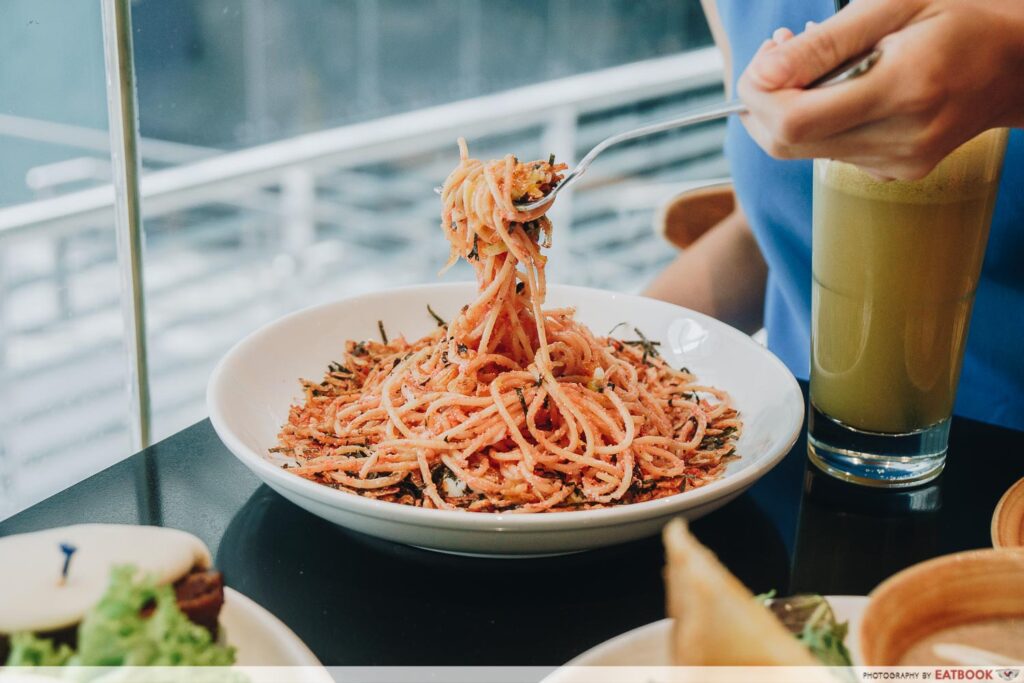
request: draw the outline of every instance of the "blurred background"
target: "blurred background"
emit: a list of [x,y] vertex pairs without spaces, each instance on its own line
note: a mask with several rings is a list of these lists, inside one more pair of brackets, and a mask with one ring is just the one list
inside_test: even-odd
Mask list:
[[[154,437],[159,440],[205,417],[205,380],[223,352],[255,328],[300,307],[376,289],[432,281],[448,253],[438,228],[438,202],[431,190],[457,162],[456,137],[466,136],[474,156],[556,157],[571,164],[603,137],[722,97],[720,64],[697,0],[137,0],[132,3],[145,219],[145,287]],[[122,282],[126,264],[118,262],[114,228],[101,18],[99,0],[4,0],[0,34],[0,519],[132,454]],[[650,228],[658,204],[692,182],[724,176],[723,125],[716,123],[625,144],[604,155],[570,195],[561,195],[556,210],[551,280],[625,291],[639,291],[673,252]],[[446,279],[469,278],[470,271],[456,268]]]

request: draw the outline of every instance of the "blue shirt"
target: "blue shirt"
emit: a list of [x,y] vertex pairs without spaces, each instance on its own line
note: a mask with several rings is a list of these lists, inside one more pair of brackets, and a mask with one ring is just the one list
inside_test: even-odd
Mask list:
[[[981,278],[979,282],[955,407],[956,414],[1024,430],[1024,131],[1012,130]],[[769,267],[765,317],[769,348],[800,378],[809,377],[811,286],[811,223],[812,161],[775,161],[759,148],[735,116],[728,123],[726,149],[738,197]],[[769,2],[746,0],[717,0],[719,13],[730,42],[735,82],[762,42],[779,26],[800,32],[808,20],[821,22],[834,14],[834,0],[780,0]]]

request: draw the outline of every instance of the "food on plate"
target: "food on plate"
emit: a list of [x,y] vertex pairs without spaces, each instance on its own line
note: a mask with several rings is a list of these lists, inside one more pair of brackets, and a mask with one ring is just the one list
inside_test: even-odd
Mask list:
[[224,599],[222,576],[210,568],[210,553],[199,539],[182,531],[157,527],[122,525],[86,524],[0,538],[0,606],[0,661],[14,666],[227,665],[234,662],[234,648],[217,643],[218,618]]
[[673,664],[680,666],[796,666],[851,665],[844,641],[847,625],[837,623],[826,600],[818,596],[801,596],[785,599],[757,598],[717,560],[714,554],[693,537],[682,520],[675,520],[666,527],[663,535],[667,560],[665,575],[668,614],[673,620],[671,648]]
[[438,329],[417,341],[389,337],[382,322],[379,340],[347,341],[341,359],[331,364],[321,382],[304,381],[304,399],[293,406],[270,456],[295,475],[347,492],[381,500],[430,508],[493,512],[535,512],[581,510],[657,499],[700,487],[721,476],[734,451],[742,424],[725,391],[701,384],[687,368],[673,368],[659,355],[659,344],[625,323],[620,333],[631,338],[600,337],[574,319],[573,308],[542,309],[546,292],[544,247],[549,246],[553,230],[545,208],[519,212],[514,201],[542,197],[560,178],[565,166],[550,159],[522,163],[512,156],[487,162],[470,158],[464,140],[460,140],[461,161],[442,186],[442,228],[451,246],[449,267],[462,257],[474,268],[480,295],[449,322],[430,310]]
[[807,647],[820,663],[833,666],[852,666],[853,662],[845,643],[849,624],[838,622],[830,604],[824,596],[813,594],[796,595],[784,598],[775,598],[773,590],[770,594],[758,596],[780,622],[799,640]]

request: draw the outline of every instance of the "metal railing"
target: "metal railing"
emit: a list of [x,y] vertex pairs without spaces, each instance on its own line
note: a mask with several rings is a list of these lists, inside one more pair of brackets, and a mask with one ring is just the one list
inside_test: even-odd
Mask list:
[[[300,136],[234,152],[219,153],[143,140],[140,151],[189,156],[196,160],[144,174],[141,186],[147,245],[147,309],[156,437],[164,436],[204,416],[203,392],[208,371],[228,346],[256,326],[295,308],[370,289],[432,279],[447,251],[437,232],[437,199],[430,191],[455,163],[455,137],[468,137],[474,155],[485,157],[516,151],[523,158],[554,153],[569,164],[605,136],[721,97],[721,63],[715,50],[703,49]],[[116,359],[124,352],[117,323],[119,263],[113,246],[113,188],[99,186],[0,210],[0,479],[7,470],[7,513],[128,454],[125,381]],[[648,229],[653,206],[687,182],[725,174],[720,122],[610,150],[571,193],[561,196],[552,214],[557,226],[551,279],[636,291],[649,272],[672,254]],[[0,121],[0,134],[60,135],[63,143],[75,140],[74,131],[35,129],[23,121]],[[31,464],[57,459],[63,477],[31,478]],[[32,302],[62,295],[66,303],[52,311]],[[83,136],[82,154],[98,153],[97,139]],[[60,384],[59,398],[32,388]]]
[[[720,83],[722,62],[716,48],[705,49],[565,78],[485,96],[294,137],[152,173],[143,179],[142,194],[147,218],[211,201],[228,201],[251,192],[252,188],[281,183],[286,172],[295,169],[313,173],[333,168],[358,166],[430,151],[460,135],[469,138],[534,126],[543,127],[548,145],[561,159],[574,159],[573,133],[579,118],[590,113]],[[0,209],[0,234],[7,239],[29,231],[60,229],[111,220],[113,205],[113,187],[103,186],[51,199]]]

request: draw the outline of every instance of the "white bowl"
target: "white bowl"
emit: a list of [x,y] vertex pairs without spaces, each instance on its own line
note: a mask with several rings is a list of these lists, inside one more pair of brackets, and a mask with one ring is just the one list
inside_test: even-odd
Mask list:
[[308,667],[308,669],[295,669],[295,681],[315,681],[322,683],[333,680],[310,650],[289,627],[256,602],[229,587],[225,587],[225,600],[219,619],[222,635],[221,640],[236,648],[236,665],[243,667]]
[[379,501],[332,489],[289,473],[265,458],[292,404],[302,394],[298,378],[320,379],[328,364],[341,356],[345,340],[378,338],[378,319],[392,338],[402,333],[411,341],[429,332],[436,324],[426,311],[427,304],[449,321],[477,294],[473,283],[454,283],[403,288],[362,296],[302,310],[261,328],[233,347],[214,370],[208,386],[207,399],[212,424],[225,445],[264,482],[287,499],[318,516],[352,530],[394,541],[436,550],[466,554],[519,556],[567,553],[616,544],[655,534],[672,517],[700,518],[739,495],[787,455],[803,424],[803,399],[795,378],[776,357],[744,334],[708,316],[656,300],[588,288],[551,286],[546,306],[576,306],[578,319],[602,335],[624,320],[661,344],[660,352],[672,366],[687,366],[704,382],[729,392],[745,423],[736,450],[743,457],[729,464],[724,477],[699,489],[657,500],[598,510],[531,514],[506,514],[432,510]]
[[[650,675],[654,667],[665,668],[672,667],[671,641],[672,619],[666,618],[626,632],[597,645],[576,657],[545,679],[541,683],[566,683],[586,680],[591,682],[595,679],[593,667],[629,667],[635,669],[639,676],[613,676],[607,679],[619,683],[632,680],[649,681],[664,678]],[[869,599],[864,596],[825,596],[838,622],[848,624],[848,633],[845,642],[855,666],[861,662],[859,638],[861,622]],[[751,670],[747,670],[739,680],[748,680]],[[619,674],[630,669],[619,669]],[[585,678],[580,674],[592,674]]]

